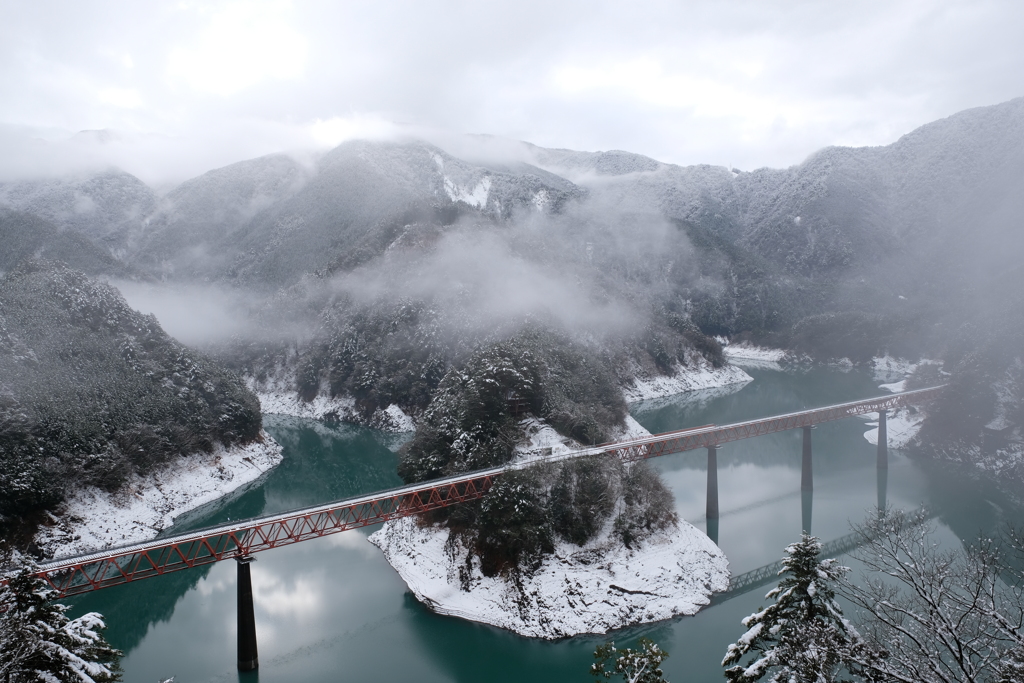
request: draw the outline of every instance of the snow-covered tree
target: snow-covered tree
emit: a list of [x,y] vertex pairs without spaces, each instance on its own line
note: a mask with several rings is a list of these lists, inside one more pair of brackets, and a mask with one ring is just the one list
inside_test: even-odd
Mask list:
[[909,683],[999,683],[1024,681],[1024,567],[1024,536],[1011,529],[1001,541],[983,538],[962,548],[944,548],[936,542],[927,512],[905,513],[896,509],[855,528],[865,543],[857,555],[867,569],[863,582],[843,585],[843,594],[859,608],[860,629],[867,646],[853,656],[852,667],[868,679]]
[[[625,648],[617,648],[610,642],[600,646],[595,650],[595,662],[591,667],[591,672],[598,683],[603,679],[608,680],[620,675],[626,683],[666,683],[660,665],[670,655],[649,639],[640,638],[637,649]],[[611,663],[611,669],[607,668]]]
[[[735,643],[730,645],[721,665],[730,667],[725,672],[728,680],[735,683],[748,683],[764,679],[776,683],[831,683],[840,679],[848,652],[861,642],[858,633],[844,617],[835,597],[834,584],[840,581],[849,570],[832,559],[818,560],[822,545],[818,539],[804,534],[799,542],[789,545],[779,575],[783,577],[778,586],[766,594],[766,599],[774,599],[776,603],[743,619],[741,624],[749,630]],[[756,659],[746,664],[740,664],[751,653],[756,653]]]
[[[17,555],[14,559],[19,568],[0,589],[0,680],[4,683],[104,683],[121,680],[119,663],[121,652],[109,646],[102,633],[105,626],[101,614],[93,612],[72,620],[66,616],[67,607],[52,601],[56,594],[45,582],[36,576],[37,567],[29,560]],[[7,565],[0,557],[0,564]]]

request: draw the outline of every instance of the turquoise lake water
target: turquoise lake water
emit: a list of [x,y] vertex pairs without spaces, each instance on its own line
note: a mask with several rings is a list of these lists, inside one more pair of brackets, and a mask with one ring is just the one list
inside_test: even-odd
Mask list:
[[[623,646],[649,636],[671,654],[664,666],[667,679],[676,683],[724,680],[720,663],[728,645],[744,631],[739,621],[762,605],[768,586],[718,601],[694,616],[625,629],[605,636],[588,636],[552,642],[524,638],[500,629],[433,614],[414,599],[379,551],[365,539],[374,529],[356,530],[258,554],[252,571],[261,667],[258,672],[239,674],[235,669],[235,563],[228,562],[109,589],[73,600],[74,614],[96,610],[109,619],[108,640],[124,651],[125,681],[152,683],[174,675],[177,683],[216,681],[310,682],[361,681],[591,682],[588,672],[595,646],[610,639]],[[786,545],[798,539],[808,512],[813,533],[825,542],[848,534],[851,524],[875,512],[881,494],[889,505],[910,510],[926,503],[935,513],[939,539],[952,545],[998,525],[1004,515],[1001,504],[982,491],[892,450],[887,478],[880,480],[875,465],[875,448],[864,439],[865,421],[853,418],[814,428],[814,496],[805,500],[800,492],[801,430],[730,443],[719,449],[720,520],[717,538],[737,575],[779,560]],[[179,519],[173,531],[276,512],[399,485],[395,437],[372,430],[266,415],[265,427],[284,447],[284,462],[255,485]],[[750,369],[754,381],[739,387],[687,394],[631,406],[635,418],[653,433],[712,423],[720,424],[879,395],[878,382],[866,371],[816,368],[798,372]],[[653,461],[673,491],[680,517],[705,530],[706,455],[704,450],[668,456]]]

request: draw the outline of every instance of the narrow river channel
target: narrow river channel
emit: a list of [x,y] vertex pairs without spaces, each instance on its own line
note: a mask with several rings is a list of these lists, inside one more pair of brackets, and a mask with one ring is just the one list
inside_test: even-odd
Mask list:
[[[719,663],[727,648],[743,631],[739,621],[765,603],[766,586],[717,602],[694,616],[624,630],[613,634],[551,642],[523,638],[498,629],[433,614],[414,599],[379,551],[365,540],[374,529],[352,531],[259,554],[252,568],[261,669],[242,676],[235,671],[235,563],[228,562],[109,589],[74,600],[73,616],[95,609],[108,617],[110,642],[124,651],[125,681],[152,683],[175,675],[177,683],[210,681],[317,682],[356,681],[560,682],[586,681],[595,646],[609,639],[626,646],[647,635],[671,654],[664,667],[667,679],[676,683],[724,681]],[[874,512],[881,495],[890,506],[911,509],[926,503],[935,513],[941,539],[950,545],[997,526],[1003,514],[999,502],[964,481],[953,481],[893,450],[886,479],[877,477],[874,448],[864,439],[865,421],[853,418],[814,429],[814,497],[804,500],[800,490],[800,430],[727,444],[719,450],[720,521],[718,535],[734,575],[780,560],[785,545],[799,538],[804,516],[809,514],[813,533],[825,542],[848,534],[852,522]],[[265,427],[284,447],[284,462],[255,486],[179,519],[174,531],[280,511],[398,485],[395,436],[364,429],[266,415]],[[712,423],[721,424],[883,394],[869,371],[816,368],[798,372],[749,369],[754,381],[741,387],[682,395],[632,406],[634,417],[653,433]],[[673,491],[680,516],[704,530],[705,456],[704,450],[668,456],[654,461]],[[856,561],[844,556],[843,561],[856,569]]]

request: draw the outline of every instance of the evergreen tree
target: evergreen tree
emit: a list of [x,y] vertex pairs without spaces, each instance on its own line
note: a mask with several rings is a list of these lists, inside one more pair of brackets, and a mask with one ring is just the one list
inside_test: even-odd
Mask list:
[[[818,560],[821,545],[817,538],[804,534],[800,541],[787,547],[779,585],[766,595],[767,599],[775,599],[776,603],[742,620],[742,624],[749,630],[735,643],[731,645],[721,665],[728,666],[726,677],[731,683],[751,683],[766,678],[773,683],[830,683],[838,681],[848,651],[860,645],[860,636],[850,623],[844,619],[831,584],[840,580],[850,569],[839,565],[834,559]],[[745,667],[739,663],[752,651],[760,655]]]
[[[625,683],[666,683],[660,664],[670,655],[648,638],[641,638],[638,642],[638,649],[617,648],[610,642],[600,646],[594,651],[595,663],[590,667],[597,683],[603,679],[608,680],[615,676],[621,676]],[[607,670],[609,663],[613,663],[611,670]]]
[[0,587],[0,681],[7,683],[103,683],[122,680],[118,661],[122,653],[109,645],[102,634],[105,625],[99,613],[89,613],[71,621],[64,613],[70,608],[53,601],[57,593],[36,575],[37,567],[29,560],[19,556],[13,560],[20,567],[16,574],[10,576],[7,585]]

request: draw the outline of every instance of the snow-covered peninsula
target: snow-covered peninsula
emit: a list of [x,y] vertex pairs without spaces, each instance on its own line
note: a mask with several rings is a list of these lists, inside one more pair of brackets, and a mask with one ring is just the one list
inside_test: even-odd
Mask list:
[[36,535],[36,542],[47,557],[55,558],[71,556],[98,549],[149,540],[174,522],[175,518],[191,510],[249,485],[282,461],[282,448],[264,431],[260,441],[228,449],[218,448],[212,454],[199,453],[166,465],[144,477],[134,476],[121,491],[111,494],[93,487],[81,489],[70,496]]
[[505,628],[525,636],[553,639],[589,633],[603,633],[626,626],[693,614],[709,603],[712,593],[727,590],[729,578],[728,561],[722,552],[705,534],[683,520],[674,528],[653,534],[634,549],[628,549],[607,531],[582,547],[561,541],[538,569],[517,582],[483,575],[476,559],[460,544],[448,544],[448,529],[418,525],[415,519],[407,518],[387,523],[369,539],[378,546],[418,599],[435,612]]

